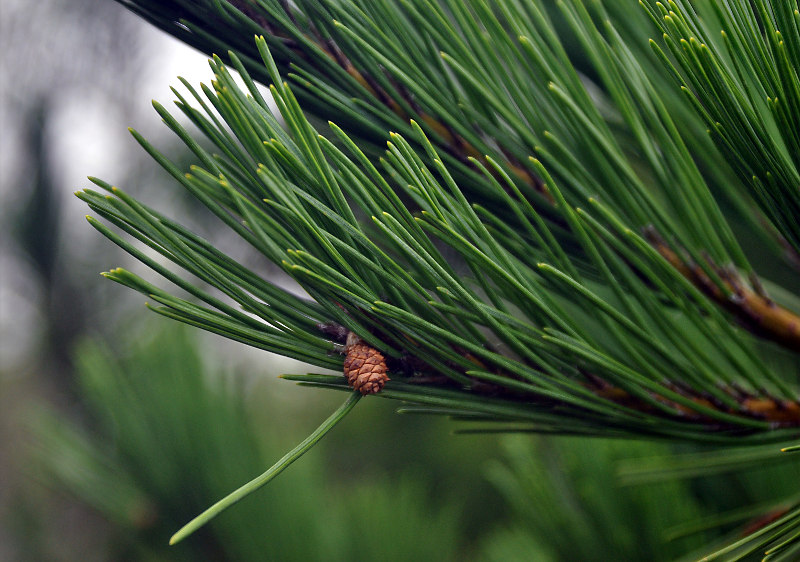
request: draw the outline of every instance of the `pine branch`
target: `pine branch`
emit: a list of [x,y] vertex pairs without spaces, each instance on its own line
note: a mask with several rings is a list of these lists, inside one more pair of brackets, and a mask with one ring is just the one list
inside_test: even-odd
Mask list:
[[[529,153],[540,153],[547,164],[566,176],[565,189],[577,189],[578,200],[568,195],[572,205],[606,190],[592,176],[591,164],[574,161],[571,171],[563,165],[577,153],[596,153],[601,160],[606,184],[622,186],[640,182],[627,170],[607,170],[607,161],[628,159],[601,124],[583,85],[575,82],[565,90],[543,81],[544,90],[524,90],[522,77],[510,70],[516,65],[542,77],[563,75],[569,64],[545,14],[537,8],[520,9],[498,6],[498,14],[478,7],[452,9],[467,18],[473,9],[499,44],[506,44],[504,61],[483,61],[459,33],[469,32],[449,24],[426,41],[417,34],[407,37],[383,29],[380,18],[430,28],[419,7],[384,5],[381,13],[356,3],[349,9],[336,2],[300,3],[293,9],[283,2],[236,2],[209,3],[202,9],[180,2],[162,3],[136,2],[137,9],[169,31],[191,32],[185,39],[209,53],[234,48],[249,69],[264,81],[263,71],[252,63],[253,48],[241,39],[240,28],[269,32],[268,43],[275,51],[277,63],[301,86],[301,95],[322,118],[348,122],[347,130],[382,140],[385,127],[409,133],[405,125],[411,117],[423,126],[437,148],[445,150],[457,178],[474,159],[498,174],[486,155],[512,175],[548,222],[559,219],[548,209],[555,200],[526,161]],[[682,272],[700,268],[703,274],[687,276],[702,290],[721,294],[715,300],[742,320],[756,334],[795,349],[800,315],[759,293],[756,273],[751,269],[723,221],[713,218],[718,211],[695,197],[693,184],[702,183],[676,130],[659,142],[674,143],[675,165],[685,169],[670,171],[654,159],[667,148],[640,137],[641,150],[652,154],[653,175],[665,183],[664,193],[674,192],[676,182],[688,183],[674,213],[685,217],[684,228],[708,223],[708,228],[672,242],[664,256]],[[642,65],[636,80],[641,82],[640,90],[620,90],[622,72],[631,72],[646,55],[612,34],[605,40],[595,29],[585,8],[564,4],[565,16],[600,70],[603,83],[622,110],[634,103],[652,108],[652,116],[642,112],[641,118],[660,121],[668,128],[674,127],[662,112],[660,95],[649,85]],[[538,131],[553,124],[542,121],[544,114],[564,116],[564,103],[589,131],[599,124],[597,145],[608,145],[606,154],[583,144],[568,148],[549,130],[539,139]],[[653,224],[658,231],[676,233],[682,229],[662,215],[641,184],[639,196],[620,202],[641,229]],[[430,83],[431,72],[421,70],[431,63],[412,54],[421,50],[412,45],[441,40],[435,55],[447,45],[458,50],[441,55],[452,70],[441,67],[431,71],[455,76],[443,83]],[[732,259],[755,283],[755,292],[740,283],[738,289],[754,297],[741,300],[713,263],[727,264]],[[456,115],[432,96],[452,90],[454,105],[462,98],[479,95],[480,114]],[[512,106],[523,98],[540,100],[539,117],[520,106],[520,115],[507,114],[497,103],[505,97]],[[534,48],[564,63],[558,71],[541,54],[533,67],[529,42],[540,33],[547,40]],[[487,195],[484,182],[472,175],[462,185],[484,199]],[[488,91],[479,75],[505,69],[507,74],[495,76],[501,87]],[[520,35],[519,45],[508,44],[505,29],[510,24]],[[545,90],[556,93],[556,105],[548,109],[541,99],[553,96]],[[369,105],[372,124],[364,123],[364,103]],[[398,54],[392,61],[381,52],[388,49]],[[372,69],[359,68],[348,54]],[[422,108],[422,103],[441,110],[433,113]],[[364,56],[365,50],[378,59],[377,64]],[[220,16],[231,31],[219,29]],[[506,122],[503,129],[497,129],[498,117]],[[489,206],[498,204],[495,198],[488,194]],[[443,12],[432,16],[447,23]],[[712,263],[706,265],[704,253],[710,253]],[[471,129],[464,129],[464,121],[475,123]],[[696,211],[706,207],[704,219]],[[462,52],[464,61],[453,57]],[[584,177],[574,176],[585,168]]]
[[[588,8],[576,0],[560,3],[562,14],[597,74],[598,89],[576,70],[547,15],[537,4],[466,2],[297,2],[294,12],[283,2],[264,0],[254,4],[215,2],[135,2],[132,9],[202,49],[223,49],[245,83],[242,90],[218,56],[210,62],[215,80],[197,90],[183,80],[188,95],[175,90],[177,107],[213,148],[205,149],[162,105],[154,105],[166,124],[194,154],[198,163],[186,174],[136,132],[135,139],[170,174],[222,222],[298,283],[312,300],[300,299],[226,256],[203,238],[102,180],[91,180],[109,195],[88,189],[78,195],[98,214],[128,237],[91,218],[93,227],[182,290],[178,296],[120,268],[106,276],[149,297],[156,312],[239,341],[347,374],[286,376],[308,385],[409,401],[428,412],[491,423],[489,427],[550,433],[678,439],[746,446],[798,437],[797,316],[766,298],[717,201],[717,190],[728,190],[733,201],[741,186],[712,185],[691,152],[703,143],[682,132],[649,70],[654,62],[638,63],[644,52],[624,39],[599,1]],[[332,125],[323,137],[309,121],[304,109],[319,115],[335,113],[347,127]],[[770,542],[795,528],[792,514],[768,532]],[[268,84],[279,114],[273,115],[253,78]],[[752,334],[764,334],[790,348],[786,354],[776,353]],[[762,204],[778,230],[791,240],[779,214]],[[250,46],[243,37],[266,29],[274,33]],[[289,69],[294,88],[280,77]],[[790,183],[773,191],[777,201]],[[687,111],[689,127],[700,122]],[[147,253],[126,238],[146,244]]]
[[[310,128],[289,88],[281,82],[263,39],[258,46],[273,77],[273,94],[289,127],[289,136],[281,129],[248,77],[252,98],[243,96],[218,58],[214,63],[216,92],[204,91],[242,144],[232,146],[219,129],[179,97],[179,107],[228,155],[216,157],[203,151],[166,111],[156,106],[168,125],[192,146],[207,170],[197,167],[185,177],[141,137],[136,138],[174,176],[242,236],[301,283],[318,304],[311,306],[256,278],[243,267],[210,250],[212,246],[118,190],[95,180],[118,197],[110,200],[90,191],[80,195],[98,212],[262,319],[253,319],[164,269],[96,222],[104,234],[214,308],[203,308],[165,293],[121,270],[108,276],[146,294],[162,305],[156,311],[242,341],[325,366],[342,365],[329,355],[338,342],[326,341],[316,326],[337,322],[391,359],[412,358],[412,376],[443,375],[457,386],[467,386],[474,406],[494,386],[518,395],[513,401],[536,406],[559,405],[549,424],[573,415],[582,424],[627,427],[629,431],[667,433],[688,431],[701,440],[711,431],[756,431],[795,426],[795,391],[745,353],[747,345],[700,292],[676,293],[663,276],[672,270],[672,282],[684,279],[654,252],[642,255],[646,241],[615,221],[603,222],[571,207],[544,167],[534,164],[611,292],[601,298],[582,278],[563,251],[553,251],[554,265],[544,265],[513,253],[503,237],[490,231],[463,195],[420,128],[416,128],[417,142],[425,147],[442,184],[402,137],[393,135],[385,166],[423,213],[414,218],[367,159],[339,129],[333,129],[356,159],[352,160]],[[664,318],[661,306],[655,306],[653,290],[631,271],[623,256],[662,290],[700,331],[690,338],[681,335],[687,328]],[[431,234],[456,250],[476,277],[474,283],[460,278],[433,244]],[[346,201],[355,201],[383,235],[369,238]],[[719,337],[719,330],[726,331],[726,344],[717,346],[727,359],[714,361],[699,340]],[[585,303],[600,314],[579,322],[563,309],[567,302]],[[549,240],[556,240],[534,211],[527,229]],[[486,170],[486,179],[511,207],[517,204]],[[599,345],[594,326],[604,326],[616,343]],[[659,428],[638,426],[644,419],[659,420]],[[489,341],[479,330],[488,329],[498,341]],[[413,392],[423,395],[431,389],[415,385]],[[479,287],[487,292],[488,303],[475,291]],[[609,210],[595,204],[601,215],[612,216]],[[611,247],[598,245],[600,235]],[[509,313],[512,305],[523,317]],[[506,346],[512,355],[495,350]],[[290,343],[298,336],[305,345]],[[381,394],[390,395],[391,382]]]

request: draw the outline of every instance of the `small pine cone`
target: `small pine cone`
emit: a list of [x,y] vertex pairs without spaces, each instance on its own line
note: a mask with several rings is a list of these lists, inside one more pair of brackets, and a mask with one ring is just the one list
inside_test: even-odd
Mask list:
[[389,379],[387,375],[387,366],[384,356],[376,349],[370,346],[351,332],[348,336],[348,343],[346,347],[346,356],[344,362],[344,374],[350,386],[364,395],[378,393]]

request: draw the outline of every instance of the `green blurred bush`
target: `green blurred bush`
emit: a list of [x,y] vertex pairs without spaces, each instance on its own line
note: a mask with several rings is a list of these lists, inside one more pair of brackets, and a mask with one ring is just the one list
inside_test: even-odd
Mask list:
[[[76,352],[77,384],[85,412],[81,422],[68,422],[52,407],[40,409],[34,417],[35,442],[30,473],[48,488],[65,492],[101,514],[113,528],[108,560],[332,560],[353,561],[486,560],[490,561],[675,560],[688,553],[696,554],[760,513],[741,510],[759,497],[764,514],[774,508],[768,498],[785,498],[800,480],[797,464],[771,462],[769,470],[760,468],[758,453],[744,463],[720,463],[744,469],[736,473],[714,472],[714,457],[700,452],[681,479],[674,446],[658,443],[514,435],[500,438],[492,434],[451,436],[452,422],[420,416],[386,415],[397,404],[380,400],[367,400],[317,448],[294,464],[271,485],[239,503],[189,539],[171,548],[166,543],[176,529],[221,497],[262,472],[307,432],[303,417],[322,419],[328,413],[314,403],[286,405],[251,377],[209,369],[192,334],[172,324],[167,329],[136,331],[124,339],[125,350],[115,354],[96,340],[83,342]],[[629,486],[620,486],[627,469]]]
[[[65,490],[97,510],[114,524],[116,538],[110,558],[130,560],[366,560],[454,560],[460,543],[458,509],[432,505],[425,476],[374,475],[354,481],[325,469],[321,453],[311,454],[298,461],[275,485],[243,501],[190,540],[171,548],[166,545],[172,532],[216,500],[261,472],[285,451],[273,427],[262,432],[253,426],[245,406],[245,388],[240,377],[208,372],[195,346],[183,330],[173,328],[142,338],[131,338],[125,357],[116,359],[100,344],[86,341],[77,352],[78,382],[88,413],[87,430],[63,422],[59,414],[45,409],[35,417],[37,477],[48,486]],[[284,431],[298,431],[289,421]]]

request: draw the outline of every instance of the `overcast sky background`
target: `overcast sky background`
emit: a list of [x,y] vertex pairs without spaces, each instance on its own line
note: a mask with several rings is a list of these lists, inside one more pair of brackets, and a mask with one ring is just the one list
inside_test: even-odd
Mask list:
[[154,98],[167,105],[174,97],[169,88],[180,74],[194,83],[208,80],[210,73],[205,56],[162,33],[111,0],[49,0],[33,3],[23,0],[2,0],[0,7],[0,99],[0,211],[2,239],[0,251],[0,373],[13,377],[35,343],[40,288],[33,281],[29,263],[15,246],[11,230],[29,195],[32,170],[25,142],[27,113],[36,98],[46,99],[49,114],[43,132],[58,209],[60,235],[67,254],[93,242],[97,235],[82,219],[88,209],[72,193],[90,185],[85,176],[94,175],[113,182],[121,180],[133,155],[141,150],[126,130],[130,125],[154,140],[163,137],[166,131],[150,104]]
[[15,219],[24,208],[30,192],[31,167],[25,139],[29,110],[39,96],[47,100],[48,116],[43,132],[57,206],[59,239],[64,246],[58,252],[71,268],[92,268],[95,283],[104,283],[96,273],[119,264],[122,253],[103,240],[112,262],[92,264],[90,247],[101,239],[82,217],[90,210],[72,193],[91,186],[86,177],[91,174],[130,190],[132,186],[121,185],[133,166],[140,166],[142,176],[161,173],[153,161],[141,162],[143,152],[126,129],[131,126],[158,145],[159,139],[168,146],[172,137],[150,104],[156,99],[171,110],[174,96],[169,87],[180,85],[176,76],[183,76],[195,85],[210,81],[211,75],[206,56],[151,26],[112,0],[45,0],[33,4],[25,0],[2,0],[0,7],[0,103],[0,233],[0,376],[12,377],[26,370],[23,365],[37,341],[37,325],[41,324],[41,288],[33,280],[29,261],[15,245],[12,233]]
[[[207,56],[188,47],[143,21],[112,0],[0,0],[0,560],[16,560],[19,548],[5,523],[19,520],[18,493],[27,478],[24,460],[28,443],[24,421],[36,404],[53,404],[68,412],[78,403],[69,359],[75,343],[85,335],[111,338],[137,337],[130,325],[149,327],[177,324],[147,312],[141,295],[101,278],[99,272],[123,265],[166,287],[170,286],[92,229],[83,217],[91,211],[73,193],[93,186],[85,177],[97,176],[169,212],[185,194],[144,152],[126,129],[133,127],[169,155],[181,154],[174,137],[151,106],[156,99],[172,112],[174,96],[169,86],[179,86],[179,74],[195,86],[212,78]],[[253,384],[268,383],[270,396],[295,405],[302,394],[305,412],[313,414],[312,403],[339,402],[336,393],[326,393],[322,400],[275,376],[285,372],[305,372],[303,365],[196,330],[207,358],[223,372],[245,372]],[[50,524],[64,532],[53,536],[53,550],[67,560],[71,534],[83,550],[95,528],[90,523],[76,530],[70,505],[60,513],[50,505],[44,510],[57,521]],[[46,259],[38,261],[19,233],[27,227],[26,233],[47,232],[39,241]],[[243,245],[231,235],[225,241],[237,252]],[[54,341],[61,341],[61,360],[54,359]],[[35,194],[43,189],[49,198],[49,208]]]

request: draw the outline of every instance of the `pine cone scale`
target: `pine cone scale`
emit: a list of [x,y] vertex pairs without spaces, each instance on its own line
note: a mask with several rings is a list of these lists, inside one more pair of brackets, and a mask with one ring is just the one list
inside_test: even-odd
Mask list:
[[378,393],[389,379],[387,374],[388,370],[384,356],[376,349],[368,345],[359,339],[348,337],[348,344],[346,348],[346,355],[343,366],[344,374],[350,386],[364,395]]

